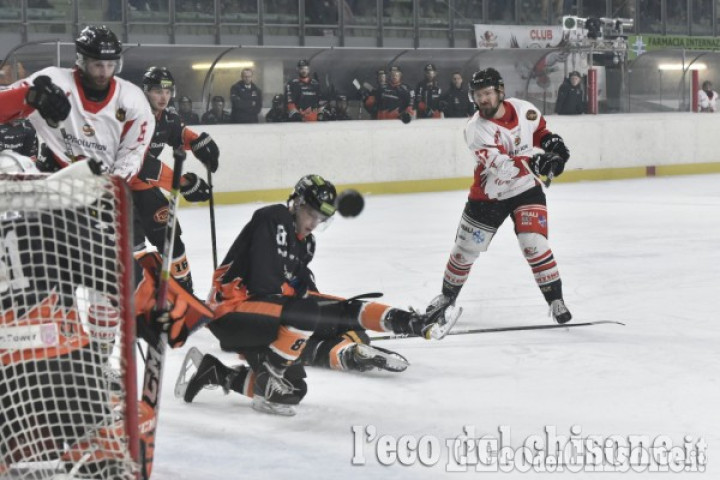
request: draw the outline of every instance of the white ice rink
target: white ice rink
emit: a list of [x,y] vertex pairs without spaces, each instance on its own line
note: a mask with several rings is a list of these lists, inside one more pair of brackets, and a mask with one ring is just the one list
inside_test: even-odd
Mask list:
[[[579,439],[591,436],[618,442],[640,435],[661,444],[664,436],[676,447],[669,459],[685,456],[685,444],[706,443],[707,467],[703,478],[720,478],[720,242],[720,174],[552,185],[548,192],[551,245],[560,266],[566,301],[577,322],[607,319],[625,322],[627,326],[607,325],[569,329],[456,336],[433,342],[416,339],[392,340],[381,344],[406,355],[413,365],[403,374],[376,372],[361,374],[308,369],[309,392],[294,418],[276,417],[252,411],[248,398],[205,389],[190,406],[173,397],[173,384],[187,347],[168,353],[152,480],[272,479],[396,479],[477,477],[472,464],[468,473],[447,473],[451,461],[446,442],[463,434],[466,425],[475,439],[487,434],[496,438],[503,427],[505,443],[516,449],[535,434],[543,445],[547,427],[567,437],[572,426]],[[390,305],[422,307],[439,292],[443,270],[467,192],[460,192],[366,197],[366,210],[355,220],[336,218],[330,228],[318,235],[318,251],[313,266],[321,291],[346,296],[381,290]],[[476,265],[457,302],[466,309],[457,328],[549,324],[545,303],[520,252],[508,220]],[[179,213],[198,295],[206,296],[212,268],[208,208],[185,208]],[[381,464],[377,451],[386,451],[377,438],[386,435],[396,440],[406,435],[441,448],[422,455],[430,465]],[[258,204],[216,208],[219,260]],[[187,342],[232,364],[235,356],[222,353],[209,331],[201,331]],[[563,478],[626,478],[632,474],[580,472]],[[509,473],[483,474],[479,478],[535,478],[517,469]],[[680,473],[660,478],[699,478],[697,473]],[[375,429],[377,436],[353,435],[353,425],[360,433]],[[353,457],[366,463],[353,466]]]

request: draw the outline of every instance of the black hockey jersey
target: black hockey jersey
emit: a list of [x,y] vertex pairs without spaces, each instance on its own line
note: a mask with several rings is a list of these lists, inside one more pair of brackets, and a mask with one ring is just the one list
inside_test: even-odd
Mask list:
[[316,290],[312,273],[308,266],[314,255],[315,247],[315,240],[312,234],[303,239],[298,238],[295,227],[294,217],[285,204],[275,204],[257,210],[234,242],[216,273],[224,271],[219,281],[223,285],[238,281],[247,289],[247,295],[258,296],[278,294],[302,294],[308,290]]

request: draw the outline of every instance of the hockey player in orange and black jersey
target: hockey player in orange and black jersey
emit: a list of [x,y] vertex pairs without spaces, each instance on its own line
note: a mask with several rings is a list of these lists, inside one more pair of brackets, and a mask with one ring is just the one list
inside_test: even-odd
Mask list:
[[443,118],[443,114],[440,108],[440,98],[442,94],[442,90],[439,85],[436,78],[437,73],[434,64],[427,64],[424,68],[424,80],[418,83],[415,90],[415,101],[414,106],[417,113],[417,118]]
[[[132,184],[134,201],[144,235],[159,251],[163,251],[167,218],[168,201],[159,188],[170,191],[173,171],[158,158],[166,144],[175,149],[193,149],[194,145],[205,144],[202,150],[195,154],[214,172],[218,165],[218,150],[215,143],[207,133],[197,134],[184,125],[179,115],[166,107],[174,94],[175,84],[173,76],[166,68],[153,66],[146,71],[143,78],[143,89],[152,109],[156,122],[150,146],[141,170]],[[192,279],[179,224],[173,246],[172,276],[189,291],[193,292]],[[181,179],[180,192],[188,202],[207,201],[210,197],[210,188],[204,180],[194,173],[189,172],[182,175]],[[139,247],[136,255],[140,254],[145,248]]]
[[198,362],[198,369],[186,385],[183,398],[190,403],[204,386],[217,385],[253,398],[252,407],[258,411],[293,416],[295,405],[301,401],[307,390],[303,365],[325,366],[340,370],[365,370],[377,367],[392,371],[402,371],[409,365],[401,355],[369,345],[365,330],[390,331],[403,334],[434,335],[438,318],[394,308],[380,303],[354,299],[346,300],[319,293],[309,266],[315,252],[314,230],[328,221],[335,212],[336,191],[333,185],[318,175],[306,175],[298,182],[286,204],[271,205],[257,210],[235,241],[215,274],[209,301],[215,312],[215,319],[208,327],[218,339],[223,350],[236,352],[244,356],[250,366],[230,368],[208,353]]
[[368,97],[365,101],[365,106],[368,111],[373,110],[378,120],[391,119],[400,119],[405,123],[410,122],[414,114],[414,91],[407,85],[402,82],[402,72],[399,67],[394,66],[390,68],[390,79],[389,83],[379,86],[375,94]]
[[288,117],[288,121],[301,121],[306,122],[318,120],[319,107],[319,103],[321,99],[321,90],[320,83],[314,78],[310,77],[310,68],[308,60],[300,60],[297,64],[298,77],[290,80],[285,87],[285,92],[286,106]]
[[35,159],[38,154],[38,141],[36,132],[31,123],[25,119],[17,119],[5,124],[0,124],[0,150],[12,150],[21,155]]
[[[548,213],[540,176],[557,177],[562,173],[570,154],[562,138],[548,130],[544,118],[535,106],[527,101],[505,97],[504,81],[497,70],[489,68],[474,73],[470,83],[469,95],[479,111],[468,121],[465,131],[465,139],[477,162],[472,186],[456,233],[454,245],[444,272],[441,294],[431,301],[427,311],[432,313],[443,310],[453,304],[469,275],[473,263],[488,247],[498,229],[508,217],[512,220],[520,248],[533,273],[536,283],[550,308],[550,314],[554,321],[560,324],[568,323],[572,317],[564,302],[560,275],[555,258],[548,242]],[[544,149],[544,154],[534,154],[533,147]]]

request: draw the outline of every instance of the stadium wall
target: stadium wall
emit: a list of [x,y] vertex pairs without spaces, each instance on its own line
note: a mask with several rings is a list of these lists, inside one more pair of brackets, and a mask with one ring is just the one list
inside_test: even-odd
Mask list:
[[[220,168],[213,178],[216,203],[237,203],[255,201],[278,201],[286,198],[289,190],[300,177],[309,173],[321,174],[343,188],[352,187],[369,194],[418,192],[465,189],[470,185],[474,164],[463,138],[464,119],[415,120],[407,125],[397,121],[358,121],[314,123],[194,126],[195,131],[207,131],[217,142],[221,153]],[[571,150],[571,159],[564,174],[555,182],[619,179],[647,176],[709,173],[720,172],[719,144],[720,116],[688,113],[584,116],[577,117],[553,115],[546,117],[549,129],[562,135]],[[186,163],[187,169],[205,176],[201,165],[194,159]],[[171,162],[169,149],[165,149],[164,160]]]

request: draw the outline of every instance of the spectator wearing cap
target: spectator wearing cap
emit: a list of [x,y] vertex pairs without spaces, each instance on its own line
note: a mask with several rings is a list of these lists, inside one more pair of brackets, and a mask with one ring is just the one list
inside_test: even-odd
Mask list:
[[202,124],[222,124],[231,123],[231,117],[229,113],[224,110],[225,101],[222,96],[214,96],[211,100],[210,110],[209,110],[203,114],[201,120]]
[[178,113],[182,120],[185,125],[196,125],[200,124],[200,119],[197,113],[193,112],[193,107],[191,98],[187,96],[181,96],[178,103],[179,104]]
[[334,100],[328,103],[318,117],[319,120],[326,121],[334,121],[351,120],[351,118],[348,114],[347,110],[348,106],[347,96],[343,95],[337,95]]
[[372,119],[377,119],[377,110],[379,98],[382,91],[387,84],[387,72],[383,69],[376,71],[377,87],[371,91],[364,88],[361,91],[362,103],[364,108],[370,115]]
[[449,89],[440,96],[439,107],[443,112],[446,118],[458,118],[471,117],[475,111],[474,103],[470,101],[467,88],[463,82],[463,78],[460,72],[453,72]]
[[556,113],[562,115],[576,115],[584,113],[586,109],[586,103],[584,99],[584,94],[581,83],[581,77],[580,73],[576,71],[571,71],[568,77],[558,89],[558,95],[555,110]]
[[426,64],[423,70],[424,74],[424,78],[417,86],[415,90],[415,108],[418,118],[442,118],[443,116],[439,103],[442,92],[439,86],[436,78],[437,74],[434,64]]
[[310,66],[308,60],[303,59],[297,62],[297,69],[298,77],[292,79],[285,85],[285,93],[286,107],[289,121],[317,121],[318,117],[321,94],[319,81],[310,76]]
[[253,69],[246,68],[241,71],[241,79],[230,88],[231,110],[232,123],[258,123],[258,115],[262,108],[262,92],[253,81]]
[[267,123],[273,123],[284,122],[288,121],[287,114],[285,109],[284,96],[281,94],[276,94],[272,100],[272,105],[270,109],[266,114],[265,118]]
[[402,82],[402,72],[399,66],[392,66],[389,71],[389,82],[381,87],[377,99],[377,120],[396,119],[401,119],[405,122],[409,122],[414,115],[414,91],[406,84]]

